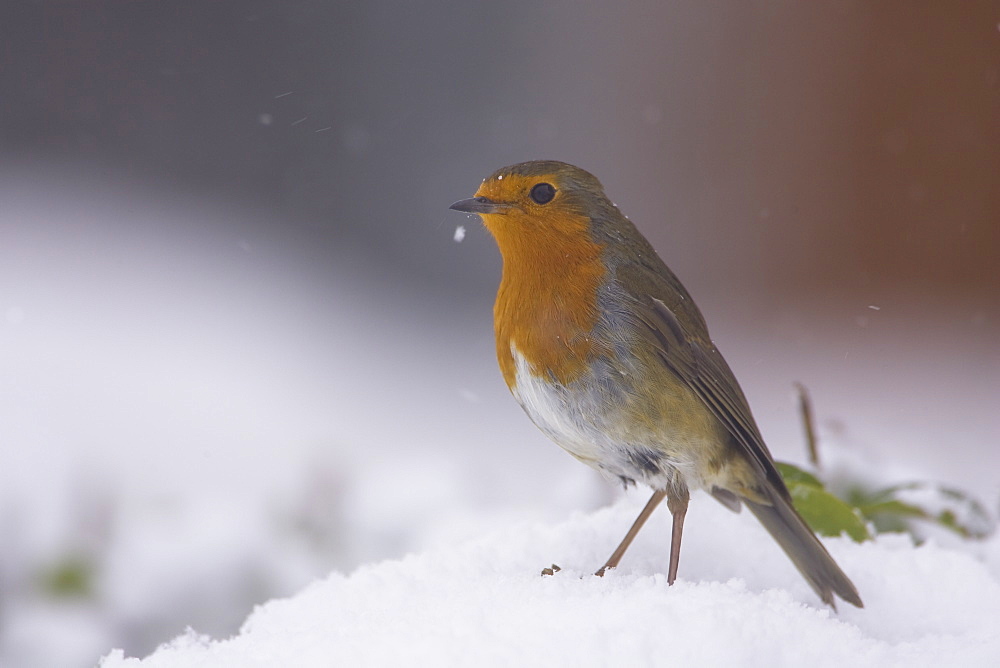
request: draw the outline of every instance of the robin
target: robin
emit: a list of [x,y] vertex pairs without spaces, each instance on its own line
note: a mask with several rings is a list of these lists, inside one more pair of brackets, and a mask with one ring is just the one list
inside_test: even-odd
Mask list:
[[618,547],[595,575],[616,567],[638,531],[665,497],[673,520],[667,583],[676,579],[684,519],[691,489],[704,489],[734,512],[744,503],[776,540],[821,599],[835,608],[834,595],[862,608],[857,590],[792,506],[790,495],[762,438],[740,386],[709,335],[705,320],[687,291],[638,230],[606,196],[598,179],[582,169],[557,161],[532,161],[501,168],[484,180],[473,198],[456,202],[449,208],[479,216],[498,244],[504,267],[494,309],[496,348],[500,368],[509,390],[534,423],[552,440],[582,462],[627,485],[640,481],[655,491]]

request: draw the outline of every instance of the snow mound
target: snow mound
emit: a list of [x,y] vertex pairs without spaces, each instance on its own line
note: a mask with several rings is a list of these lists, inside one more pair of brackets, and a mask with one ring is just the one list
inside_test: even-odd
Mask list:
[[[504,529],[465,544],[362,567],[350,575],[334,574],[288,599],[272,601],[255,609],[236,638],[215,641],[190,631],[144,659],[126,658],[119,649],[103,659],[101,668],[380,665],[578,665],[766,665],[789,666],[998,665],[1000,647],[1000,541],[945,547],[934,543],[915,547],[905,535],[886,535],[860,545],[845,538],[824,540],[829,550],[855,582],[867,606],[861,610],[841,602],[839,615],[823,606],[749,514],[733,515],[699,493],[689,513],[678,583],[668,588],[664,573],[669,535],[669,514],[654,515],[619,568],[602,579],[592,576],[645,501],[634,492],[612,506],[588,515],[579,514],[556,526],[524,525]],[[540,569],[554,561],[563,568],[552,577],[540,577]]]

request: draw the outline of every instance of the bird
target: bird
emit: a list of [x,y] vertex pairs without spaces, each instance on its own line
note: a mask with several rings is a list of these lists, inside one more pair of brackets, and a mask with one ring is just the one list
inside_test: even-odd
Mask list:
[[745,505],[777,542],[822,601],[836,609],[834,595],[860,608],[864,606],[856,588],[794,508],[791,496],[762,437],[740,385],[710,336],[704,319],[692,297],[638,229],[605,194],[602,184],[590,172],[561,161],[536,160],[503,167],[484,179],[473,197],[454,202],[449,209],[479,215],[498,245],[503,267],[493,311],[497,360],[507,388],[537,427],[570,454],[612,480],[648,485],[654,492],[623,539],[595,576],[616,567],[646,520],[664,499],[673,518],[667,583],[676,581],[684,521],[692,490],[702,489],[736,513]]

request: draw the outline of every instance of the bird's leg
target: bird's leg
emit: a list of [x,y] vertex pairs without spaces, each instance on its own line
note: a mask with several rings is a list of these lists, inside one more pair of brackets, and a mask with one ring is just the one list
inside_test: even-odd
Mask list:
[[676,496],[669,496],[667,503],[673,519],[672,527],[671,545],[668,572],[668,585],[672,585],[675,581],[679,562],[679,556],[682,537],[683,525],[689,501],[689,492],[685,485]]
[[640,513],[624,538],[604,565],[594,574],[598,576],[603,576],[607,569],[616,567],[627,549],[630,545],[637,534],[649,517],[666,495],[666,491],[662,490],[655,490],[653,494]]

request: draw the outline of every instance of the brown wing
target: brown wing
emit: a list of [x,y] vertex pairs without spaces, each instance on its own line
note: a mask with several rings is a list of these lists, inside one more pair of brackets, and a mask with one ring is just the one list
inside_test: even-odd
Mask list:
[[781,496],[788,498],[788,493],[754,420],[745,397],[726,361],[711,342],[706,323],[695,303],[683,285],[631,223],[619,216],[607,216],[599,222],[607,241],[606,258],[623,295],[627,295],[631,309],[621,314],[632,321],[633,330],[648,340],[657,349],[664,364],[691,388],[729,432],[750,461]]
[[716,417],[725,427],[767,480],[783,495],[787,495],[786,489],[753,418],[747,402],[729,366],[713,344],[687,332],[675,314],[661,299],[649,296],[646,302],[638,304],[637,312],[641,330],[655,346],[663,362],[697,394]]
[[[762,476],[761,487],[762,499],[742,498],[743,502],[768,530],[823,601],[834,606],[834,593],[856,606],[864,607],[857,590],[795,510],[788,492],[761,437],[744,395],[727,363],[712,343],[702,316],[681,283],[645,244],[641,246],[644,254],[640,262],[621,262],[616,268],[617,276],[636,288],[630,292],[631,300],[628,314],[633,330],[652,344],[666,367],[691,388],[732,436],[733,441]],[[729,490],[711,490],[715,497],[734,510],[738,508],[740,499]]]

